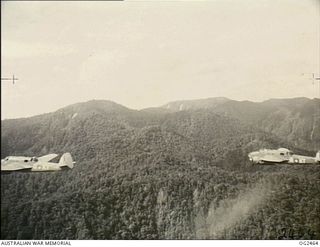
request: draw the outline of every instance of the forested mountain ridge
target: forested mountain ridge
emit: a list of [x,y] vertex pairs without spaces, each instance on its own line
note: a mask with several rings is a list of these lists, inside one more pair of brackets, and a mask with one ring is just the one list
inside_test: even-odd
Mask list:
[[161,107],[174,112],[185,110],[196,109],[210,109],[217,113],[226,115],[238,119],[247,124],[251,124],[258,127],[263,130],[274,134],[298,146],[303,146],[311,149],[315,149],[319,148],[320,138],[320,99],[315,98],[311,99],[300,97],[302,98],[282,99],[272,99],[262,102],[238,101],[232,100],[225,98],[213,98],[198,100],[178,101],[169,103]]
[[[320,235],[319,203],[320,193],[320,166],[277,166],[251,167],[247,161],[247,152],[264,147],[276,148],[282,146],[314,156],[315,150],[303,144],[291,142],[232,115],[216,110],[218,106],[229,103],[226,98],[214,100],[216,107],[198,108],[176,111],[159,108],[151,108],[139,111],[130,109],[109,101],[90,101],[69,106],[52,113],[27,118],[2,121],[1,156],[14,155],[40,156],[52,152],[56,153],[71,152],[77,162],[74,169],[59,173],[15,173],[1,176],[1,239],[299,239],[304,238],[318,239]],[[298,108],[308,116],[309,112],[298,104]],[[262,104],[278,105],[276,101]]]

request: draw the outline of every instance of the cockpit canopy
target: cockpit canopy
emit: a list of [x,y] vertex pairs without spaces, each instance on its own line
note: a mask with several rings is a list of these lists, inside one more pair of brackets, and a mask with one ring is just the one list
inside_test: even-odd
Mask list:
[[286,156],[290,155],[289,156],[293,155],[293,152],[286,148],[279,148],[278,150],[280,153],[280,155],[288,155]]
[[31,157],[17,156],[9,156],[5,157],[2,161],[15,161],[30,162],[37,162],[38,160],[38,158],[37,157],[33,157],[29,158]]
[[291,152],[289,149],[285,148],[279,148],[278,151],[285,152]]

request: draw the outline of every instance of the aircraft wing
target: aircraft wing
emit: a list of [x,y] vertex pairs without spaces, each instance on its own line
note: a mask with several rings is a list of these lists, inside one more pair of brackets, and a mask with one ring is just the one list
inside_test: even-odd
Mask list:
[[261,160],[267,162],[279,163],[287,161],[287,159],[283,159],[278,157],[274,155],[263,155],[265,156],[261,157]]
[[57,154],[49,154],[47,155],[43,155],[45,156],[38,157],[38,161],[44,162],[48,162],[58,156]]
[[34,166],[31,164],[27,164],[23,162],[11,162],[7,164],[1,164],[1,171],[14,171],[26,169],[30,169]]

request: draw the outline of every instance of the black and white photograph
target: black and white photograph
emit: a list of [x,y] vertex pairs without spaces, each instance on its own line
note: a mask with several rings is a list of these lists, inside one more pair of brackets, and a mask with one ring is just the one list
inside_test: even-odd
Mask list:
[[320,245],[320,0],[125,0],[121,1],[1,1],[1,245],[20,242],[2,242],[6,240],[53,240],[44,245],[70,245],[68,240],[215,240],[260,240],[296,240],[295,245]]

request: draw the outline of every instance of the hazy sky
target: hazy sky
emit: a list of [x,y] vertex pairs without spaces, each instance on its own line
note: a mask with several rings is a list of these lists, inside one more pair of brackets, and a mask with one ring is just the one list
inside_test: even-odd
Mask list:
[[212,1],[166,1],[82,2],[1,2],[2,32],[1,48],[2,52],[2,77],[10,76],[14,73],[20,80],[14,85],[6,81],[1,81],[2,93],[2,119],[28,116],[53,111],[70,104],[93,99],[108,99],[135,109],[161,105],[174,100],[203,98],[223,96],[238,100],[260,101],[270,98],[305,96],[310,98],[319,97],[319,92],[310,79],[313,72],[319,75],[320,43],[320,0],[214,0]]

